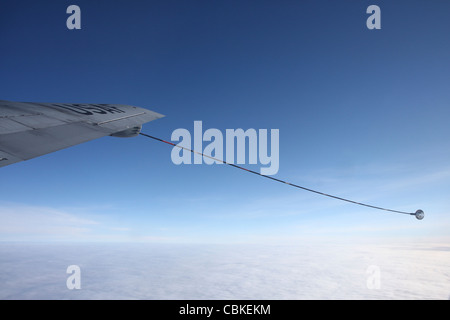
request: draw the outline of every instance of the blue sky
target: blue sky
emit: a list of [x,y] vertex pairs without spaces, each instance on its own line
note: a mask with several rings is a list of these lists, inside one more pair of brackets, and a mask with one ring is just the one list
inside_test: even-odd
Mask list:
[[[202,120],[204,129],[280,129],[280,169],[275,177],[325,192],[380,206],[406,211],[425,210],[426,218],[420,222],[411,217],[368,209],[311,194],[221,165],[174,165],[170,159],[171,147],[141,137],[130,139],[105,138],[1,169],[0,202],[0,240],[197,242],[202,243],[257,242],[292,242],[312,239],[389,241],[393,239],[449,239],[450,215],[450,155],[449,140],[450,62],[449,19],[450,3],[417,1],[218,1],[3,1],[0,5],[0,99],[18,101],[116,103],[140,106],[165,114],[166,118],[144,125],[145,132],[167,140],[176,128],[193,129],[194,120]],[[66,8],[73,3],[81,7],[82,30],[66,29]],[[380,5],[382,30],[368,30],[366,8],[372,4]],[[246,165],[257,170],[259,166]]]

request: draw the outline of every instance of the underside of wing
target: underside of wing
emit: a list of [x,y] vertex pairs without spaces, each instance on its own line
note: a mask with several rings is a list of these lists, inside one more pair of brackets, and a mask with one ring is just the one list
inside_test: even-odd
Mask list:
[[142,124],[164,117],[161,114],[145,109],[127,105],[103,104],[75,104],[53,103],[24,103],[5,101],[0,101],[0,167],[21,161],[30,159],[104,136],[131,137],[139,134]]

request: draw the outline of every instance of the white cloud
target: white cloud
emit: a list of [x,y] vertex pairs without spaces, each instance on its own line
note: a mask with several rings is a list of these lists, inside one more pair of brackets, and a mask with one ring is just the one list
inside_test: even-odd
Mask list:
[[[312,243],[286,246],[236,245],[98,244],[57,244],[49,245],[0,243],[0,293],[0,299],[448,299],[450,292],[450,275],[448,271],[450,246],[445,243],[391,245],[345,245]],[[74,264],[81,268],[81,290],[68,290],[65,286],[67,277],[66,268]],[[369,289],[367,285],[369,266],[377,266],[380,271],[380,289]]]
[[120,231],[124,232],[131,231],[131,228],[125,227],[111,227],[110,230],[115,231]]
[[83,207],[79,208],[72,207],[68,208],[55,208],[36,206],[30,206],[18,204],[0,204],[0,241],[59,241],[82,242],[172,242],[179,240],[178,237],[166,236],[167,232],[150,227],[144,222],[138,231],[135,225],[134,227],[127,226],[127,220],[112,214],[105,214],[100,212],[107,210],[114,211],[114,209],[106,206],[97,206],[90,208]]
[[18,240],[17,236],[23,236],[26,238],[33,237],[42,239],[51,237],[59,239],[88,234],[98,222],[91,219],[85,218],[57,209],[45,207],[17,205],[7,205],[0,207],[0,237],[7,240],[14,238]]

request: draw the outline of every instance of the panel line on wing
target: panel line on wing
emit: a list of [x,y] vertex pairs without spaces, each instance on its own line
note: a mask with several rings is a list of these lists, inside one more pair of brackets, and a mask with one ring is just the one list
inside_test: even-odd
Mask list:
[[94,124],[96,125],[100,125],[113,122],[122,120],[138,116],[146,114],[144,113],[146,112],[143,112],[136,114],[122,117],[105,121],[99,122]]

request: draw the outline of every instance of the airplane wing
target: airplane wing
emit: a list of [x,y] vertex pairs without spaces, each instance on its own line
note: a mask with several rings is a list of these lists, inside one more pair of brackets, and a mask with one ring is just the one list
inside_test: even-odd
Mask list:
[[0,167],[30,159],[98,138],[106,136],[131,137],[138,135],[143,124],[165,116],[146,109],[127,105],[111,104],[83,104],[15,102],[0,100]]

